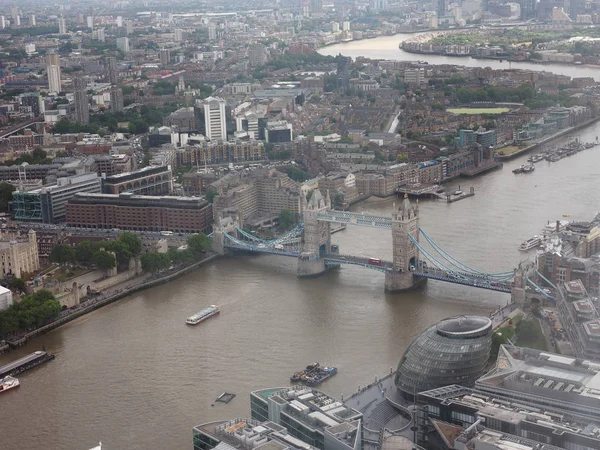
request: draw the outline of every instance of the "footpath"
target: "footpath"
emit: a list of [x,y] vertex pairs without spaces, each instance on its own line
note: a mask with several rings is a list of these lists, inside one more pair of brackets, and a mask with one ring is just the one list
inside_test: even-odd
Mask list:
[[32,330],[28,330],[9,337],[0,347],[0,354],[7,351],[24,345],[31,339],[46,333],[59,327],[75,319],[111,303],[137,292],[169,282],[189,273],[201,266],[221,256],[214,253],[209,253],[201,260],[181,268],[176,268],[169,271],[157,278],[154,274],[145,274],[107,289],[97,296],[90,297],[85,301],[76,306],[61,312],[57,318],[50,322]]

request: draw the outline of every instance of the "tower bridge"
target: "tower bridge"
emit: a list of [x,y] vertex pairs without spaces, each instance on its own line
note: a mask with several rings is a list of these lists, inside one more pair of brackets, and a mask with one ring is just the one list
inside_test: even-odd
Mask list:
[[[318,276],[330,268],[345,265],[354,265],[385,273],[385,290],[391,292],[400,292],[412,289],[424,283],[428,279],[501,292],[510,293],[513,302],[522,303],[535,292],[539,298],[552,298],[551,293],[531,280],[541,278],[551,285],[531,264],[521,264],[515,269],[503,272],[491,273],[471,267],[451,255],[432,239],[419,225],[419,213],[418,202],[414,205],[405,197],[398,208],[394,207],[391,217],[387,217],[333,210],[329,193],[324,196],[316,189],[309,201],[305,201],[303,207],[303,221],[286,234],[275,239],[265,240],[243,230],[235,220],[229,217],[220,220],[215,225],[213,235],[213,248],[219,253],[224,254],[229,250],[269,254],[296,258],[298,277]],[[392,260],[385,260],[352,255],[350,249],[345,253],[340,253],[339,248],[331,243],[331,223],[391,230],[392,236]]]

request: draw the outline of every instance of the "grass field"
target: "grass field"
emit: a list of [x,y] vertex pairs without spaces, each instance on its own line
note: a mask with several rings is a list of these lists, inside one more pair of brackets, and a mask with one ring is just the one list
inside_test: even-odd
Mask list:
[[509,108],[453,108],[451,109],[447,109],[447,112],[459,115],[465,115],[486,114],[501,114],[509,111]]

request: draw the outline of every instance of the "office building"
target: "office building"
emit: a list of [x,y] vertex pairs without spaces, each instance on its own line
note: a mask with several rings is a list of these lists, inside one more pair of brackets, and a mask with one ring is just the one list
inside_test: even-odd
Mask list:
[[230,175],[217,180],[210,185],[210,189],[217,191],[219,194],[214,201],[215,214],[224,216],[239,217],[240,223],[254,228],[271,226],[275,224],[281,211],[286,208],[295,214],[300,214],[303,210],[303,202],[304,198],[300,192],[300,186],[286,175],[273,169],[254,170],[242,179],[236,179],[237,175]]
[[[500,440],[513,441],[513,446],[484,446],[480,444],[474,447],[456,446],[452,448],[498,449],[568,449],[591,450],[600,448],[600,431],[597,425],[600,415],[600,364],[593,362],[526,348],[501,346],[495,367],[477,381],[474,388],[451,385],[419,393],[417,399],[419,405],[417,419],[419,443],[428,443],[430,448],[447,448],[443,441],[452,433],[463,444],[477,437],[485,429],[506,434],[491,441],[496,443]],[[516,442],[525,446],[514,446]]]
[[87,16],[86,21],[87,26],[88,28],[93,29],[94,23],[94,17],[92,16]]
[[129,38],[127,37],[119,37],[121,38],[117,38],[116,43],[117,49],[123,52],[123,53],[127,53],[130,51],[129,42]]
[[250,66],[253,67],[264,65],[267,61],[267,54],[266,47],[262,44],[256,43],[250,45],[248,50],[249,62]]
[[410,69],[405,69],[404,74],[404,82],[410,85],[416,86],[420,86],[425,80],[425,68],[412,68]]
[[268,122],[265,131],[265,139],[267,143],[280,143],[291,142],[293,139],[292,124],[285,121],[277,121],[273,122]]
[[133,34],[133,21],[131,20],[126,20],[125,24],[126,28],[126,34],[128,35]]
[[75,115],[75,121],[81,124],[89,124],[89,102],[87,92],[87,82],[83,77],[78,77],[74,79],[74,93]]
[[115,20],[115,23],[117,27],[122,27],[123,25],[123,20],[122,16],[117,16]]
[[56,184],[50,185],[45,185],[39,188],[27,191],[16,190],[12,195],[12,216],[14,220],[38,222],[39,223],[59,223],[64,221],[66,217],[66,205],[69,199],[73,197],[76,193],[86,192],[101,193],[101,181],[95,172],[86,174],[68,177],[58,178]]
[[106,37],[104,28],[100,28],[94,31],[94,35],[99,42],[105,42]]
[[96,173],[100,176],[108,177],[118,174],[132,171],[132,156],[125,154],[117,154],[115,155],[99,155],[92,157],[96,166]]
[[489,318],[469,315],[448,318],[430,327],[416,337],[406,350],[398,366],[398,370],[395,379],[395,384],[405,398],[411,399],[419,392],[432,389],[450,384],[460,384],[466,386],[472,386],[479,377],[483,374],[490,355],[492,340],[492,323]]
[[165,66],[170,64],[171,56],[170,49],[166,49],[162,48],[164,49],[160,49],[159,53],[160,63]]
[[209,26],[208,29],[208,36],[210,41],[213,41],[217,39],[217,30],[215,26]]
[[207,191],[208,185],[212,183],[217,180],[217,176],[214,172],[202,171],[200,172],[188,172],[183,175],[183,183],[182,183],[185,195],[192,196],[197,196],[204,195]]
[[176,150],[177,165],[198,166],[202,166],[206,164],[240,163],[252,161],[259,161],[267,159],[264,143],[260,141],[254,140],[244,141],[240,140],[232,141],[225,141],[217,140],[215,141],[199,143]]
[[200,102],[204,119],[205,135],[208,140],[215,140],[220,139],[226,142],[227,138],[227,126],[226,105],[226,101],[221,98],[211,96]]
[[370,5],[371,9],[375,11],[379,11],[386,10],[388,6],[388,0],[371,0]]
[[125,192],[120,194],[79,193],[71,199],[67,206],[67,224],[70,226],[107,229],[117,228],[122,230],[143,231],[169,231],[190,233],[207,232],[212,224],[212,205],[203,198],[137,195]]
[[117,60],[115,56],[110,56],[105,58],[105,67],[107,79],[109,83],[114,85],[118,84],[119,79],[118,78],[118,69]]
[[37,25],[36,16],[33,14],[32,13],[29,17],[29,26],[35,27]]
[[102,192],[108,194],[118,194],[126,192],[143,195],[167,195],[171,193],[173,188],[172,183],[172,174],[170,166],[149,166],[132,172],[128,172],[106,177],[103,181],[102,186]]
[[21,17],[18,15],[17,15],[13,17],[13,27],[16,28],[20,27],[21,25]]
[[0,286],[0,311],[4,310],[11,306],[13,303],[12,292],[8,289],[2,286]]
[[64,35],[67,34],[67,29],[66,22],[65,18],[61,15],[58,20],[59,33],[60,35]]
[[4,15],[0,15],[0,29],[5,29],[7,24],[6,19]]
[[[0,235],[0,259],[2,266],[2,278],[13,277],[20,278],[27,273],[33,273],[39,269],[39,264],[38,249],[36,239],[36,231],[30,230],[27,234],[18,232],[2,232]],[[9,297],[3,290],[0,294],[0,309],[3,309],[2,304],[9,306],[12,304],[12,295]]]
[[110,94],[111,110],[114,112],[120,112],[124,110],[124,105],[123,92],[121,88],[117,86],[113,86],[110,90]]
[[362,414],[320,391],[304,386],[294,386],[286,388],[273,388],[254,391],[250,394],[252,419],[263,422],[270,421],[287,428],[289,434],[295,438],[300,439],[311,446],[321,450],[362,450]]
[[217,447],[221,449],[226,448],[235,448],[247,450],[257,449],[264,450],[317,450],[316,448],[291,435],[286,428],[271,421],[261,422],[251,419],[239,418],[234,420],[212,422],[197,426],[193,428],[193,440],[194,450],[212,450]]
[[556,301],[561,323],[575,353],[578,357],[600,361],[600,315],[593,300],[588,294],[581,280],[577,279],[558,285]]
[[49,52],[46,56],[46,68],[48,80],[48,84],[49,92],[54,93],[58,93],[62,91],[61,84],[61,75],[60,60],[60,56],[54,52]]
[[23,94],[19,97],[21,105],[24,106],[30,107],[34,117],[37,117],[44,114],[45,108],[44,99],[36,92],[29,92]]
[[178,132],[187,132],[196,131],[196,123],[195,112],[193,107],[185,107],[177,110],[167,116],[163,118],[163,125],[170,127],[177,127]]

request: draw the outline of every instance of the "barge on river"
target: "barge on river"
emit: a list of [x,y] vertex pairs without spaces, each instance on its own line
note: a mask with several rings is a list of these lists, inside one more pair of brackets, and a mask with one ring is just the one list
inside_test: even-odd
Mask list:
[[0,367],[0,378],[3,378],[7,376],[13,376],[23,372],[47,361],[53,360],[55,356],[45,351],[37,351],[33,353],[10,363],[4,366]]
[[316,386],[320,384],[337,373],[337,368],[333,367],[322,367],[319,363],[315,362],[315,363],[310,364],[302,371],[294,373],[290,380],[292,383],[301,382],[308,386]]

